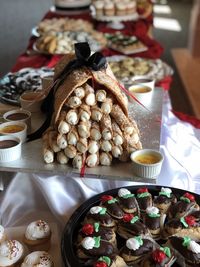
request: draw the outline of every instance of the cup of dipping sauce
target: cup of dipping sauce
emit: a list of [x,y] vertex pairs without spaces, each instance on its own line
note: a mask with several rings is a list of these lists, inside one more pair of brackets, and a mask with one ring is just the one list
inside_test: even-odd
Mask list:
[[21,155],[21,142],[19,138],[12,136],[6,135],[8,136],[0,136],[0,163],[5,162],[13,161],[19,159]]
[[53,83],[53,75],[51,76],[41,76],[42,85],[42,89],[45,90]]
[[161,170],[163,159],[163,158],[162,154],[158,151],[151,149],[143,149],[139,150],[132,152],[130,157],[132,162],[133,170],[134,174],[135,174],[140,177],[149,178],[156,178],[159,174]]
[[41,105],[43,101],[46,96],[43,91],[37,91],[33,92],[24,92],[20,97],[20,101],[21,107],[25,110],[27,110],[34,113],[35,112],[40,112]]
[[141,86],[141,84],[149,87],[153,90],[155,86],[155,79],[144,77],[146,76],[134,76],[132,79],[134,85],[140,84]]
[[[151,102],[152,96],[152,89],[150,87],[140,84],[136,85],[133,85],[128,88],[129,92],[140,102],[143,104],[147,104]],[[135,103],[135,100],[133,98],[129,96],[129,101],[133,103]]]
[[4,120],[8,121],[17,122],[15,121],[23,122],[27,124],[27,132],[30,133],[31,131],[31,112],[27,110],[18,109],[16,110],[12,110],[5,113],[4,114],[3,116]]
[[0,127],[0,134],[4,135],[8,135],[16,137],[21,140],[21,143],[24,143],[26,141],[27,133],[27,127],[26,123],[18,121],[9,121],[11,122],[6,122],[1,124]]

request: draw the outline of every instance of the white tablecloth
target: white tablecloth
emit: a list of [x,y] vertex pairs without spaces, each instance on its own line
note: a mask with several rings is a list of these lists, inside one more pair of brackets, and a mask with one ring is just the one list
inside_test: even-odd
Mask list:
[[[67,176],[28,174],[18,173],[12,180],[5,193],[3,198],[0,199],[0,221],[5,227],[23,225],[33,220],[41,218],[50,222],[56,222],[62,227],[58,228],[62,230],[68,219],[76,208],[87,199],[96,194],[106,190],[127,185],[137,185],[133,182],[100,180],[94,179],[69,177]],[[165,158],[161,172],[158,178],[158,184],[160,185],[180,188],[198,193],[200,193],[200,170],[199,166],[200,144],[200,130],[196,129],[189,124],[181,121],[175,117],[171,111],[171,107],[168,95],[168,93],[165,93],[163,109],[163,116],[161,146],[161,151]]]

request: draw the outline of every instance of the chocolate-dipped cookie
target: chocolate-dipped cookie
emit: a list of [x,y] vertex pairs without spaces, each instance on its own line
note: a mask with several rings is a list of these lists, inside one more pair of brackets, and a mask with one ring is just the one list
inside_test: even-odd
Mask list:
[[152,207],[152,196],[149,192],[147,188],[140,188],[137,190],[137,194],[136,197],[139,207],[141,211],[141,212],[145,212],[146,208],[150,207],[151,205]]
[[115,246],[116,246],[116,235],[113,229],[111,228],[100,225],[100,223],[98,222],[96,222],[92,224],[84,224],[82,228],[80,229],[78,237],[78,243],[80,243],[84,238],[89,236],[90,237],[95,237],[100,236],[101,238],[101,240],[103,240],[107,241],[111,243]]
[[142,261],[141,266],[142,267],[171,267],[174,263],[176,259],[173,252],[169,247],[161,247],[156,249],[152,252]]
[[118,199],[115,198],[109,195],[103,195],[101,198],[101,205],[105,207],[106,208],[108,213],[113,217],[116,219],[122,219],[124,213],[119,204]]
[[116,255],[117,256],[110,258],[112,257],[103,256],[99,258],[94,262],[93,267],[128,267],[124,260],[120,256]]
[[107,227],[114,227],[116,226],[115,222],[111,216],[107,213],[107,209],[103,207],[99,206],[95,206],[90,209],[85,218],[83,223],[86,224],[92,224],[99,221],[100,225]]
[[82,241],[80,245],[79,244],[77,253],[79,258],[82,259],[92,258],[99,257],[103,255],[111,257],[116,255],[117,253],[117,251],[115,247],[109,242],[103,240],[102,241],[100,236],[96,237],[85,237]]
[[173,236],[171,237],[170,237],[167,243],[167,245],[171,247],[175,252],[176,258],[177,256],[177,264],[178,262],[180,266],[185,267],[193,266],[198,267],[200,266],[200,244],[186,236],[185,237],[181,237]]
[[169,207],[167,215],[168,215],[168,218],[179,218],[185,216],[190,213],[196,210],[199,210],[199,206],[196,202],[194,195],[193,195],[190,193],[186,192],[183,196],[181,196],[179,201],[173,205],[172,205]]
[[136,199],[134,194],[133,194],[128,190],[126,188],[122,188],[118,190],[118,197],[120,205],[122,208],[124,212],[129,213],[139,214],[139,207]]
[[175,195],[173,194],[171,189],[170,188],[166,188],[162,187],[160,193],[159,191],[159,196],[156,196],[153,202],[154,202],[154,206],[155,206],[159,209],[162,214],[166,213],[170,206],[177,202],[177,199]]
[[145,238],[140,237],[142,236],[136,236],[131,238],[126,241],[126,245],[121,249],[120,255],[128,265],[139,264],[144,256],[153,251],[154,247],[154,244],[152,240]]
[[150,235],[150,233],[148,229],[140,220],[138,216],[134,216],[133,214],[124,214],[123,219],[122,219],[118,222],[118,226],[117,233],[122,237],[126,239],[130,238],[134,236],[145,236]]

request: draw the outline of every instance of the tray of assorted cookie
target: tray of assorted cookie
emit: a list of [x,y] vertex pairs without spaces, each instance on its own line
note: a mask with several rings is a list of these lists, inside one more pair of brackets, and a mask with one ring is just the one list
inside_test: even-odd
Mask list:
[[64,263],[66,267],[75,266],[112,267],[141,266],[169,266],[200,266],[200,237],[199,233],[200,221],[200,196],[196,194],[179,189],[159,186],[138,186],[140,185],[123,188],[118,188],[106,191],[91,198],[81,205],[74,213],[66,225],[62,238],[62,255]]

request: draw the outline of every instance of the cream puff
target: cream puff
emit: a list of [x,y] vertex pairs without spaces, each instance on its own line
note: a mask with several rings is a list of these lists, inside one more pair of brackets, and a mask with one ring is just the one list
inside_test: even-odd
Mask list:
[[154,206],[156,206],[160,211],[160,213],[167,213],[169,207],[177,202],[177,199],[175,195],[173,194],[171,189],[170,188],[166,188],[162,187],[160,193],[159,191],[159,196],[156,196],[154,200]]
[[0,244],[0,266],[3,267],[15,267],[19,266],[19,265],[24,253],[24,249],[22,245],[19,241],[15,240],[6,240]]
[[139,214],[139,209],[137,201],[134,194],[131,193],[128,189],[124,188],[120,188],[118,191],[118,194],[119,202],[124,212],[129,213]]
[[30,251],[47,251],[50,249],[51,237],[51,231],[50,227],[46,222],[42,220],[37,220],[39,221],[35,221],[29,224],[26,230],[24,237],[24,242],[28,247]]
[[54,265],[51,257],[47,252],[43,251],[34,251],[26,256],[21,265],[21,267],[33,267],[37,266],[42,267],[53,267]]
[[148,190],[145,186],[144,188],[139,188],[137,191],[136,197],[139,207],[141,211],[141,212],[145,212],[147,208],[152,206],[152,197],[151,192],[150,194]]
[[119,204],[118,199],[117,199],[112,196],[108,195],[104,195],[102,196],[101,197],[101,205],[105,207],[106,208],[108,213],[113,217],[116,219],[122,219],[124,214],[124,213],[122,209]]

